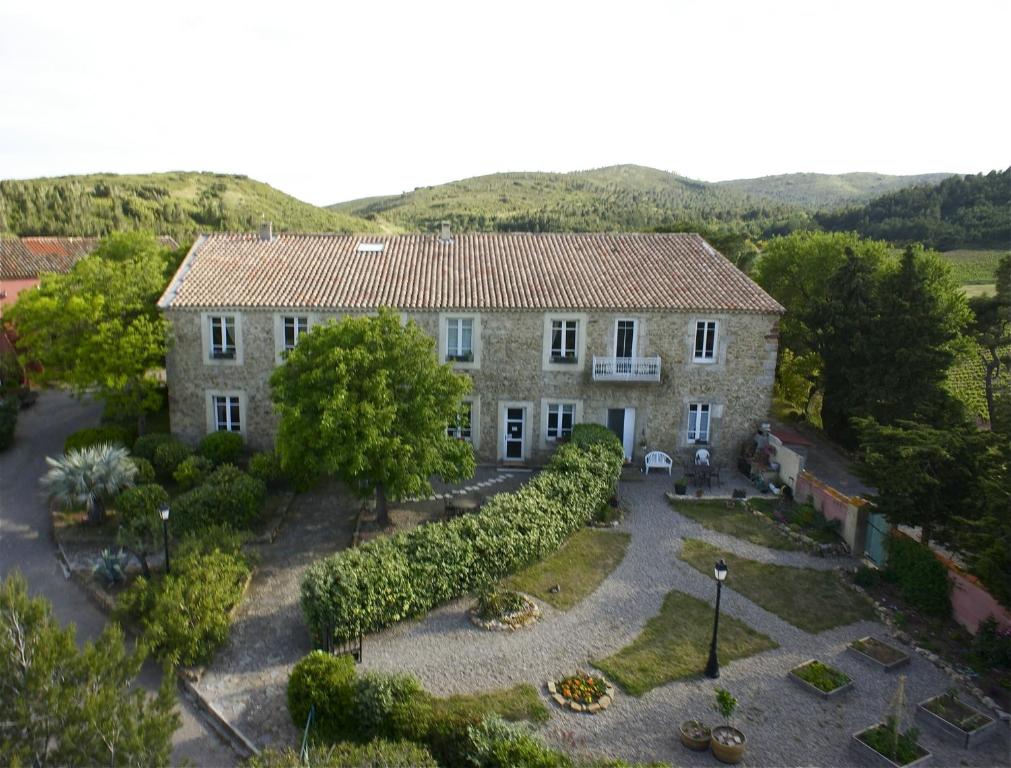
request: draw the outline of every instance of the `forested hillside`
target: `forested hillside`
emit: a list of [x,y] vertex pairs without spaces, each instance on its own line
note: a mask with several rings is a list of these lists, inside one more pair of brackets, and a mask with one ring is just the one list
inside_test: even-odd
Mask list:
[[116,230],[143,229],[185,240],[202,231],[240,231],[256,229],[261,221],[272,221],[277,230],[317,232],[324,231],[379,231],[379,225],[302,202],[267,185],[244,176],[207,173],[174,172],[131,176],[102,174],[17,181],[0,181],[0,232],[19,235],[103,235]]
[[822,228],[831,231],[855,231],[867,237],[886,240],[899,244],[919,242],[936,249],[1006,247],[1011,240],[1011,169],[983,174],[952,177],[932,186],[917,186],[884,195],[862,206],[816,214],[815,219]]
[[916,185],[935,184],[951,176],[948,172],[903,176],[859,172],[842,174],[799,173],[777,175],[748,179],[736,179],[716,183],[720,188],[731,189],[756,197],[816,210],[863,203],[883,194]]
[[757,237],[810,225],[810,215],[796,206],[758,199],[743,193],[642,166],[625,165],[572,173],[505,173],[472,178],[392,196],[361,199],[333,205],[329,209],[367,218],[385,220],[407,229],[432,230],[441,220],[450,220],[456,229],[484,231],[561,231],[650,230],[660,228],[734,229]]

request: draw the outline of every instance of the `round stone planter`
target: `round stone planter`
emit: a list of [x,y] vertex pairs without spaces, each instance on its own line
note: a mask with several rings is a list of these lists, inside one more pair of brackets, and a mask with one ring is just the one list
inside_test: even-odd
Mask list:
[[695,720],[689,720],[681,723],[679,727],[679,737],[682,744],[693,751],[705,751],[710,747],[711,729]]
[[549,680],[545,685],[554,702],[565,709],[576,712],[596,714],[609,708],[615,696],[615,688],[605,680],[605,694],[596,701],[588,704],[577,702],[562,695],[558,689],[555,681]]
[[743,758],[746,747],[746,738],[742,731],[728,725],[713,727],[710,742],[710,748],[714,756],[723,763],[736,764]]
[[494,619],[482,619],[473,607],[469,612],[470,622],[479,628],[491,631],[512,631],[530,626],[535,623],[541,616],[540,608],[526,595],[520,594],[524,602],[524,608],[513,613]]

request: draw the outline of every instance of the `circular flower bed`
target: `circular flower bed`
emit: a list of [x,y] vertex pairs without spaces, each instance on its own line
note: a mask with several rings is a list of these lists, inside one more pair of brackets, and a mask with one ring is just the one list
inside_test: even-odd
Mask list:
[[609,707],[615,695],[613,686],[601,677],[580,671],[557,681],[551,681],[547,682],[547,688],[553,699],[561,706],[579,712],[596,713]]
[[496,590],[479,594],[476,606],[470,610],[470,619],[473,624],[486,630],[499,631],[509,631],[528,626],[537,621],[540,616],[540,611],[536,604],[527,596],[517,592],[502,590]]

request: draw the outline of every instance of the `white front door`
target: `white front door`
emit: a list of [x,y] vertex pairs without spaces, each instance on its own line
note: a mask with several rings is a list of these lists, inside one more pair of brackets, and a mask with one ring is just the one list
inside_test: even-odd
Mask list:
[[507,461],[522,461],[524,457],[525,409],[521,407],[508,407],[505,414],[504,445],[504,456]]

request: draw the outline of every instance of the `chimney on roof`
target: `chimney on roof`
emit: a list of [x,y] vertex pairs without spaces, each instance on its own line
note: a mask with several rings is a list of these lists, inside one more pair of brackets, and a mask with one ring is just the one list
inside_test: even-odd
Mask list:
[[264,241],[270,241],[272,238],[272,222],[261,222],[259,229],[259,240]]
[[442,243],[451,243],[453,240],[450,222],[448,221],[442,221],[440,224],[440,234],[439,238]]

